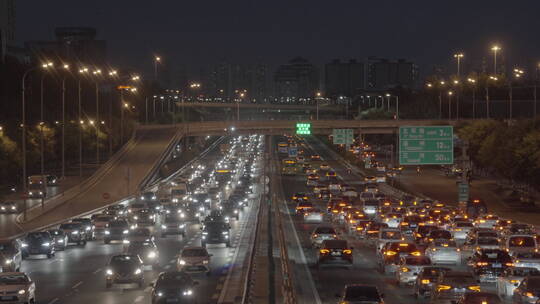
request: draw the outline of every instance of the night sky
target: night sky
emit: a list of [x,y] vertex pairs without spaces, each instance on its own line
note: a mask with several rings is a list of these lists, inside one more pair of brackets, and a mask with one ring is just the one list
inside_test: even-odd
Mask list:
[[424,74],[434,65],[451,65],[453,53],[458,50],[465,52],[464,66],[491,54],[488,47],[494,42],[499,42],[503,49],[501,55],[506,56],[511,63],[525,66],[540,59],[540,0],[510,1],[457,0],[451,1],[433,0],[429,1],[401,0],[386,1],[298,0],[247,1],[241,0],[188,1],[184,0],[152,1],[95,0],[91,1],[55,0],[17,0],[17,41],[53,39],[55,26],[89,26],[98,28],[98,37],[108,41],[109,58],[112,63],[150,71],[153,52],[162,55],[169,64],[183,63],[199,65],[226,60],[239,63],[260,62],[272,64],[282,63],[298,54],[320,64],[335,58],[361,58],[372,55],[391,58],[407,58],[420,64]]

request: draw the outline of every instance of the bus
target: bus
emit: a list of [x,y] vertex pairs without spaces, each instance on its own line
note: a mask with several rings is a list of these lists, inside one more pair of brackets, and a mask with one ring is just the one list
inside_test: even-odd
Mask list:
[[278,145],[278,152],[280,153],[287,154],[288,152],[288,143],[286,142],[279,142]]
[[282,168],[281,170],[283,175],[296,175],[298,172],[298,164],[296,160],[292,158],[287,158],[282,160]]

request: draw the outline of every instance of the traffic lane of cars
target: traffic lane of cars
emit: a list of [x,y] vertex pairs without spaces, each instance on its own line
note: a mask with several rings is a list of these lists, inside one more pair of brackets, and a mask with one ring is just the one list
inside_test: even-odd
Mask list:
[[[332,266],[325,266],[318,269],[315,266],[317,258],[317,249],[312,247],[310,236],[313,230],[320,225],[332,225],[327,218],[323,224],[305,224],[301,217],[293,216],[293,221],[299,237],[311,270],[311,274],[314,280],[321,299],[325,303],[333,303],[337,301],[336,294],[340,294],[346,284],[361,283],[375,285],[386,295],[386,299],[388,303],[418,303],[412,296],[412,290],[404,290],[396,287],[394,277],[389,277],[382,275],[378,272],[378,266],[374,247],[368,246],[350,238],[342,230],[340,237],[349,241],[349,246],[353,246],[353,266],[350,270],[344,267]],[[286,201],[296,192],[306,191],[304,177],[302,176],[297,176],[293,177],[283,177],[284,191]],[[318,201],[314,201],[316,206],[324,210],[327,206],[322,202]],[[289,213],[294,214],[294,205],[289,203]]]

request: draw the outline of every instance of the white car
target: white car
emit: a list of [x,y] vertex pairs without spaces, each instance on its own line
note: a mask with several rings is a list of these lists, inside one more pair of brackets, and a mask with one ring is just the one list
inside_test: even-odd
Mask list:
[[367,192],[364,192],[360,193],[360,200],[362,203],[366,201],[367,200],[376,199],[375,194],[376,193]]
[[497,294],[502,297],[509,297],[513,295],[514,291],[519,285],[525,277],[530,276],[540,276],[540,272],[536,268],[520,267],[510,267],[504,271],[503,275],[497,278],[496,285]]
[[334,240],[338,239],[337,233],[335,229],[333,227],[329,226],[320,226],[316,228],[312,231],[311,238],[311,242],[314,247],[317,247],[321,245],[324,240]]
[[3,273],[0,273],[0,298],[2,299],[2,303],[22,303],[36,303],[35,288],[35,284],[33,280],[24,273],[20,272],[7,272]]
[[177,270],[188,273],[205,273],[209,275],[211,271],[210,266],[210,260],[213,254],[209,254],[206,248],[202,247],[185,247],[177,257]]
[[500,249],[501,243],[499,238],[487,237],[481,237],[474,239],[470,239],[465,242],[461,248],[461,252],[462,260],[465,260],[469,258],[473,255],[475,251],[483,249]]
[[540,271],[540,253],[536,252],[520,252],[522,253],[517,253],[514,257],[513,262],[515,267],[524,267],[535,268]]
[[449,230],[453,234],[453,238],[456,240],[465,240],[469,232],[474,226],[471,222],[461,221],[453,223]]
[[311,208],[304,211],[304,222],[309,223],[322,223],[324,218],[324,214],[323,213],[320,209],[315,208]]
[[403,219],[403,214],[399,213],[391,213],[387,215],[386,215],[383,221],[383,222],[387,224],[389,228],[399,228],[401,223]]
[[402,258],[396,270],[396,278],[398,285],[412,284],[415,282],[418,275],[423,268],[432,264],[429,258],[425,256],[408,256]]
[[497,225],[500,218],[496,215],[488,214],[489,215],[484,215],[476,219],[474,223],[476,227],[483,228],[487,228],[492,229],[496,225]]
[[429,257],[434,265],[439,264],[446,264],[461,265],[461,253],[455,242],[456,241],[435,240],[426,248],[425,253],[426,256]]
[[345,187],[342,191],[342,195],[346,197],[355,198],[356,198],[358,197],[358,193],[354,187]]
[[367,199],[363,200],[363,212],[368,216],[373,217],[377,215],[379,208],[380,204],[379,200],[375,199]]

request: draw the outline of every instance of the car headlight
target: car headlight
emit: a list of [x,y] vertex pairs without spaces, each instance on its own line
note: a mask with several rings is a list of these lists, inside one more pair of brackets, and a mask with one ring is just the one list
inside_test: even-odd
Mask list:
[[128,244],[131,242],[129,240],[125,239],[123,240],[123,244]]
[[49,247],[50,245],[50,243],[48,242],[46,242],[41,245],[44,247]]
[[199,210],[199,211],[203,211],[206,209],[204,207],[200,207]]
[[144,196],[141,196],[140,198],[141,200],[145,200]]
[[5,210],[6,209],[3,205],[1,208],[1,210]]
[[208,232],[202,232],[202,235],[208,235]]
[[234,210],[234,213],[237,214],[238,212],[238,210]]
[[181,229],[185,228],[185,224],[180,224],[182,225],[179,225],[180,230]]
[[79,231],[77,230],[73,231],[72,230],[71,234],[75,235],[79,233]]
[[180,260],[179,263],[180,265],[184,265],[187,263],[183,260]]
[[225,231],[221,233],[224,235],[227,235],[228,233],[229,232]]
[[86,227],[85,230],[88,231],[92,229],[91,227]]
[[193,294],[192,290],[189,289],[189,290],[184,291],[183,294],[185,296],[191,296]]
[[209,261],[208,260],[204,260],[203,263],[204,265],[205,263],[205,265],[209,263]]
[[152,196],[152,200],[156,200],[158,198],[156,196]]
[[24,243],[23,244],[22,242],[21,247],[28,247],[28,244]]
[[111,269],[107,269],[106,272],[107,275],[113,275],[113,271]]
[[5,261],[5,265],[8,265],[12,263],[14,261],[11,259],[6,259]]
[[134,216],[133,218],[134,220],[138,220],[138,216]]
[[156,258],[157,255],[156,252],[152,251],[148,253],[147,257],[151,259]]
[[26,290],[24,289],[22,289],[18,291],[19,296],[20,295],[24,295],[26,292]]
[[136,275],[141,274],[142,270],[139,268],[137,268],[134,273]]
[[185,216],[185,214],[184,213],[180,213],[180,218],[184,218]]
[[104,233],[106,235],[110,235],[110,231],[109,230],[105,230]]
[[163,293],[161,292],[157,292],[157,296],[160,297],[164,296],[163,295]]
[[64,241],[64,239],[61,239],[57,240],[57,243],[63,243]]
[[178,199],[177,198],[173,198],[172,201],[173,203],[177,203],[178,201]]
[[229,217],[225,217],[225,220],[228,221],[229,221]]
[[128,234],[129,232],[129,230],[125,229],[127,230],[123,230],[123,234]]
[[161,225],[162,230],[163,229],[166,229],[167,228],[166,225]]

